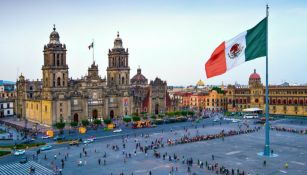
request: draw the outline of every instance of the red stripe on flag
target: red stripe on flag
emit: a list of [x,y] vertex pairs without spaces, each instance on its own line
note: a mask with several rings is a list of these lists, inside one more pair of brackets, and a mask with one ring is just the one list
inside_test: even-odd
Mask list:
[[225,51],[225,42],[223,42],[216,48],[209,59],[206,63],[205,66],[206,74],[207,78],[210,78],[215,76],[220,75],[226,72],[227,68],[226,62]]

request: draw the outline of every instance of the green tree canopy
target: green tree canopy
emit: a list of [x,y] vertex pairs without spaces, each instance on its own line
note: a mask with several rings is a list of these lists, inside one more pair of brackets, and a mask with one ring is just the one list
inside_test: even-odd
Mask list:
[[82,120],[81,122],[83,127],[84,126],[85,127],[89,125],[89,121],[87,120]]
[[134,116],[132,117],[133,121],[140,121],[140,117],[138,116]]
[[123,118],[123,121],[127,123],[131,121],[131,118]]
[[70,123],[71,128],[72,127],[76,127],[78,124],[78,122],[73,121],[71,122]]
[[96,125],[100,125],[102,123],[101,120],[97,119],[96,119],[92,122]]
[[109,119],[104,119],[104,123],[107,125],[112,123],[112,120],[108,118]]

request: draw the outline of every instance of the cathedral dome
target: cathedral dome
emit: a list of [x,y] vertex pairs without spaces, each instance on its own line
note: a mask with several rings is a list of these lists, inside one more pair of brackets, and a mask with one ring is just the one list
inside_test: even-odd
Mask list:
[[137,85],[143,84],[143,85],[148,83],[148,81],[144,75],[142,75],[141,70],[139,67],[137,70],[137,74],[134,76],[133,77],[131,80],[131,84],[139,84]]
[[257,72],[256,74],[256,69],[254,69],[254,73],[251,74],[249,78],[250,79],[260,79],[260,76]]
[[119,36],[119,31],[117,34],[117,37],[114,41],[114,48],[123,48],[122,41],[122,40]]
[[197,86],[204,86],[204,82],[201,80],[199,80],[196,85]]
[[60,37],[59,34],[56,30],[55,26],[54,24],[53,30],[50,34],[50,40],[49,44],[60,44],[60,39],[59,41]]

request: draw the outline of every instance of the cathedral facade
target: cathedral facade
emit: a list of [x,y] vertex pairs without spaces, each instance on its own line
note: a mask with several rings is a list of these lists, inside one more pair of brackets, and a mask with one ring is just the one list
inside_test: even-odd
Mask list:
[[134,113],[138,114],[142,112],[149,114],[157,114],[164,113],[169,110],[170,100],[167,90],[167,83],[158,78],[149,82],[142,73],[140,67],[137,71],[137,74],[130,80],[129,54],[128,49],[124,49],[122,40],[117,33],[113,48],[109,49],[107,73],[106,78],[101,78],[97,64],[93,63],[88,69],[87,75],[79,79],[73,79],[69,78],[69,67],[66,61],[66,45],[61,43],[59,34],[54,27],[50,35],[49,43],[44,46],[44,60],[42,68],[42,80],[28,81],[21,73],[16,85],[17,88],[16,109],[17,116],[22,117],[34,122],[48,125],[52,125],[58,122],[81,122],[81,120],[89,120],[111,118],[111,119],[120,117]]

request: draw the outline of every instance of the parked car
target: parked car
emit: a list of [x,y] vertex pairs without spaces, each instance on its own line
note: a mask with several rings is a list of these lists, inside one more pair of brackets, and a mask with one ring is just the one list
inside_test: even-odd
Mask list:
[[69,142],[69,145],[79,145],[79,140],[73,140]]
[[92,139],[87,139],[83,141],[84,144],[88,144],[94,142],[94,140]]
[[53,147],[50,145],[46,145],[40,148],[41,151],[49,150]]
[[52,138],[48,135],[44,135],[40,138],[45,139]]
[[23,149],[21,150],[14,151],[16,152],[13,154],[17,156],[25,154],[26,151]]
[[63,140],[65,139],[65,136],[62,135],[58,135],[53,138],[54,141]]
[[20,158],[19,163],[23,164],[26,163],[27,163],[28,159],[27,161],[27,157],[23,156],[22,158],[21,156],[21,160]]
[[117,129],[112,132],[116,133],[122,132],[122,129]]

